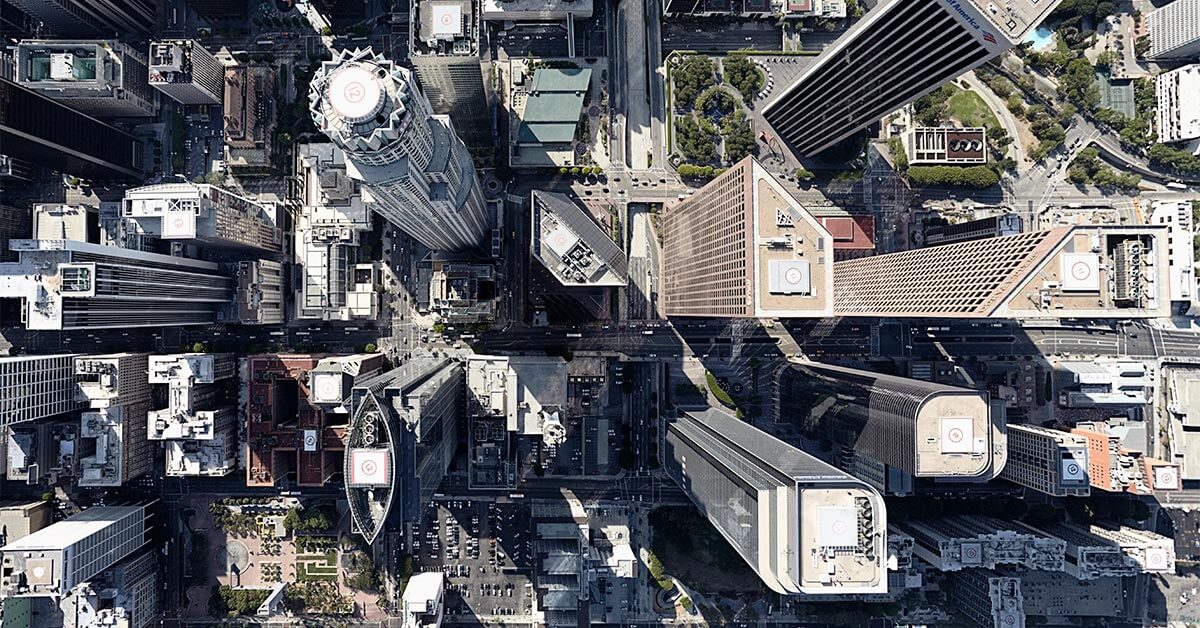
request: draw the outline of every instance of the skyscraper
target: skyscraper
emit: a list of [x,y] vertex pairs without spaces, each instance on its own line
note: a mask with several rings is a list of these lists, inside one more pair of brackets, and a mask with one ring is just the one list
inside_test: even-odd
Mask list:
[[987,393],[918,380],[818,363],[794,361],[779,374],[778,397],[779,420],[791,422],[811,437],[825,439],[914,477],[983,481],[992,479],[1002,470],[1006,454],[1003,426],[993,423]]
[[278,225],[278,210],[274,204],[258,202],[213,185],[188,183],[167,183],[140,187],[127,190],[122,203],[122,218],[135,223],[139,234],[166,239],[188,239],[215,246],[249,248],[272,252],[282,251],[282,231]]
[[84,113],[99,117],[146,117],[155,115],[158,105],[156,92],[150,88],[145,53],[116,40],[89,41],[26,40],[17,44],[17,82]]
[[881,496],[865,483],[751,426],[720,408],[686,409],[667,428],[663,458],[665,468],[693,502],[771,590],[785,594],[850,594],[881,593],[887,590],[886,512]]
[[1088,476],[1088,444],[1086,438],[1066,432],[1027,424],[1008,424],[1007,430],[1008,459],[999,477],[1052,496],[1087,496],[1091,493]]
[[20,262],[0,263],[0,297],[23,299],[24,323],[29,330],[66,330],[132,327],[200,325],[216,322],[218,310],[233,301],[233,280],[220,274],[216,263],[69,240],[13,240],[10,245],[21,254]]
[[73,354],[59,355],[11,356],[0,357],[0,428],[16,423],[50,417],[82,408],[84,404],[75,397],[76,385]]
[[147,377],[148,353],[121,353],[108,355],[76,357],[75,370],[78,383],[77,398],[86,402],[90,408],[82,412],[76,453],[80,470],[78,484],[85,487],[118,487],[150,470],[154,466],[151,455],[152,445],[147,439],[147,418],[150,402],[150,389]]
[[826,229],[753,157],[747,157],[685,200],[666,209],[663,221],[663,303],[667,316],[754,317],[825,317],[833,315],[833,240]]
[[165,40],[151,42],[149,58],[149,85],[185,105],[210,105],[222,103],[223,95],[224,66],[196,40]]
[[834,310],[838,316],[973,318],[1150,318],[1170,315],[1168,226],[1106,226],[1086,225],[977,240],[838,262],[833,265]]
[[65,36],[94,35],[111,35],[119,33],[151,33],[156,25],[158,3],[153,0],[6,0],[40,22],[54,35]]
[[94,506],[73,516],[0,548],[0,596],[61,596],[77,585],[94,577],[134,552],[148,542],[146,506]]
[[1151,44],[1148,56],[1154,59],[1185,59],[1200,54],[1200,0],[1174,0],[1146,14],[1145,22]]
[[392,514],[402,523],[416,521],[444,476],[457,446],[457,420],[461,407],[463,373],[461,365],[443,358],[415,358],[396,368],[362,382],[353,389],[345,466],[345,481],[348,503],[357,530],[369,543],[373,543]]
[[1058,5],[1058,0],[1017,0],[999,4],[982,0],[882,0],[832,45],[796,81],[762,109],[764,118],[776,133],[801,154],[817,154],[899,108],[1016,45]]
[[410,58],[422,89],[436,113],[450,115],[463,140],[470,146],[490,146],[492,122],[484,80],[485,65],[481,63],[479,48],[480,29],[478,0],[412,0],[410,32]]
[[166,475],[171,476],[224,476],[232,472],[236,465],[237,452],[236,407],[228,390],[223,390],[222,385],[234,383],[236,372],[236,357],[232,354],[175,354],[150,357],[149,366],[149,383],[167,385],[168,407],[151,411],[148,416],[148,440],[164,442],[166,449]]
[[43,95],[4,79],[0,79],[0,142],[4,147],[5,154],[51,170],[96,180],[119,179],[140,179],[143,174],[143,142],[132,135],[73,109]]
[[370,50],[344,50],[332,61],[324,62],[310,83],[310,110],[316,125],[346,153],[348,175],[361,181],[377,212],[431,249],[447,251],[470,249],[480,244],[489,230],[487,210],[471,158],[447,116],[434,115],[429,102],[415,84],[412,73]]

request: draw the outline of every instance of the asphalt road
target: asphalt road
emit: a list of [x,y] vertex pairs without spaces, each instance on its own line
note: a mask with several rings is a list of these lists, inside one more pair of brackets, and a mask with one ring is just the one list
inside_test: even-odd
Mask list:
[[778,51],[782,49],[783,29],[777,25],[751,21],[735,21],[722,20],[718,26],[692,20],[668,20],[662,24],[662,50],[667,53],[678,50],[683,51],[700,51],[727,52],[742,49],[750,49],[764,51]]

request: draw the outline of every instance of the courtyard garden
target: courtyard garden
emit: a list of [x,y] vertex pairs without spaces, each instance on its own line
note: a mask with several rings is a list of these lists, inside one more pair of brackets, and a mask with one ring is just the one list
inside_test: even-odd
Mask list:
[[756,139],[754,125],[747,111],[766,79],[762,69],[744,54],[733,54],[716,60],[705,55],[685,55],[672,58],[669,71],[671,86],[672,162],[681,176],[692,178],[710,178],[721,173],[724,169],[756,151]]

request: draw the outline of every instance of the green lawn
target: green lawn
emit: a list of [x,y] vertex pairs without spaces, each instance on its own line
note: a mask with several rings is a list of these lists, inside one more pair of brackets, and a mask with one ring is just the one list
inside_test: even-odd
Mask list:
[[950,116],[966,127],[978,127],[995,128],[1000,126],[998,119],[979,95],[974,92],[957,89],[947,102],[948,109]]

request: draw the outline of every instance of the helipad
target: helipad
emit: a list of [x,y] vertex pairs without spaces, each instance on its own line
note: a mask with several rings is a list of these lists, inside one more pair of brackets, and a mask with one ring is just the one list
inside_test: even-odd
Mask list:
[[381,106],[384,90],[383,86],[379,80],[372,72],[362,65],[347,65],[337,70],[331,77],[327,87],[327,98],[334,111],[348,120],[354,122],[364,121],[374,115]]

